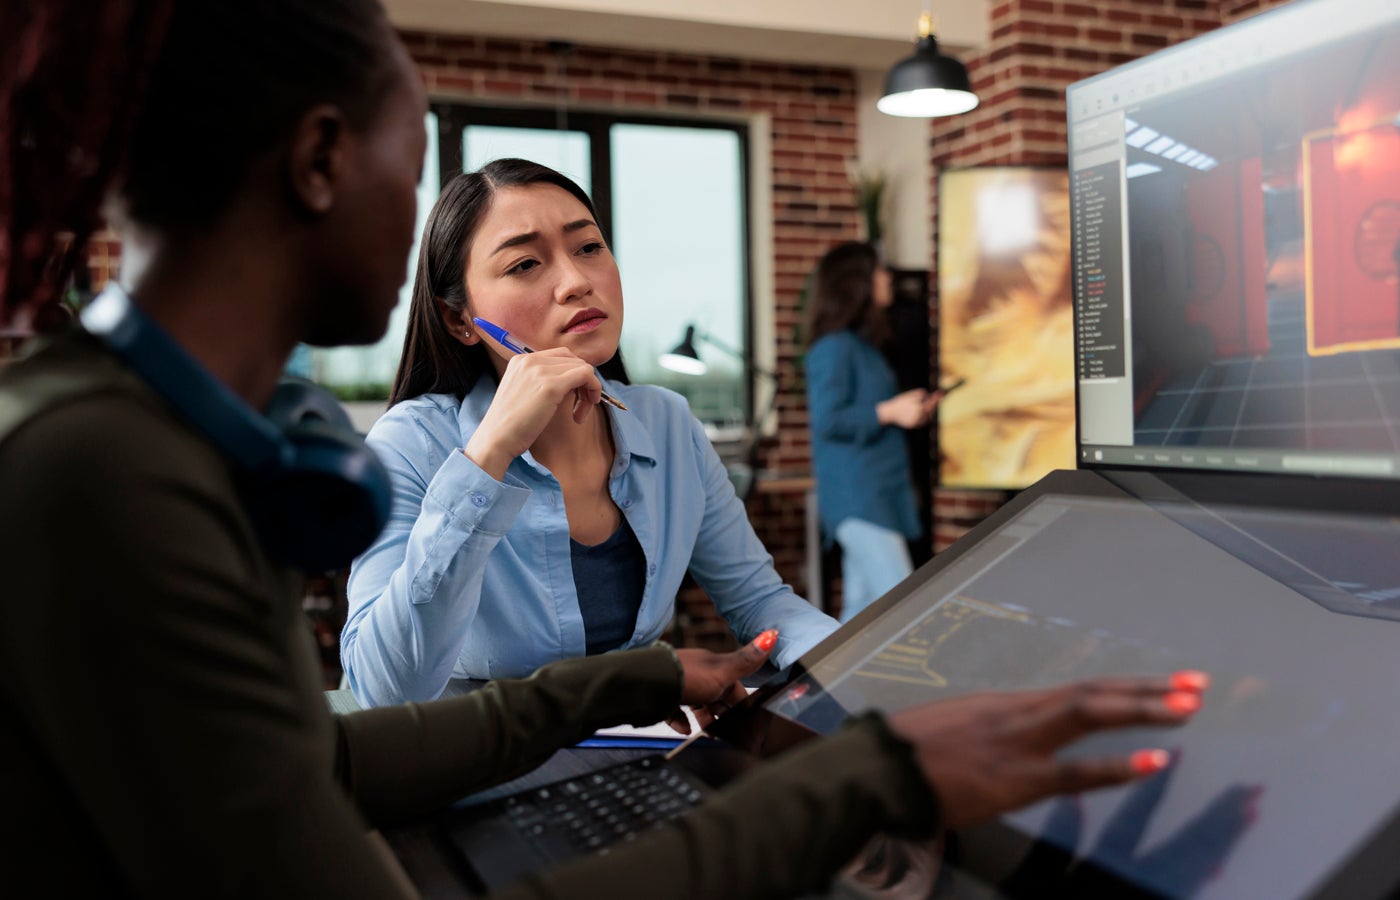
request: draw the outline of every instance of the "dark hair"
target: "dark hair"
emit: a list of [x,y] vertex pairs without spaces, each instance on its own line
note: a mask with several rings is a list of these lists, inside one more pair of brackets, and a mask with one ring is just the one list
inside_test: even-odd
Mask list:
[[873,303],[873,281],[876,270],[881,264],[878,252],[869,243],[849,242],[834,247],[821,258],[810,281],[807,314],[807,341],[809,345],[826,334],[848,329],[858,332],[875,344],[882,344],[888,337],[888,326],[883,311]]
[[41,3],[7,3],[0,17],[0,151],[0,322],[43,327],[45,321],[62,321],[55,308],[71,272],[81,263],[86,241],[99,224],[102,198],[123,160],[130,130],[161,48],[175,0],[105,0],[99,11],[83,0],[47,0]]
[[54,300],[99,221],[103,197],[115,185],[126,217],[159,229],[210,225],[226,209],[259,157],[272,150],[300,116],[317,103],[336,103],[356,128],[371,122],[395,78],[393,30],[377,0],[197,0],[104,0],[99,11],[83,0],[48,0],[43,4],[8,4],[0,39],[0,57],[13,71],[0,78],[0,208],[8,213],[0,218],[0,314],[18,317],[29,308]]
[[209,225],[226,209],[259,157],[271,150],[307,110],[319,103],[335,103],[357,130],[369,126],[396,78],[391,26],[377,0],[317,0],[311,3],[282,0],[202,0],[175,3],[167,38],[131,137],[127,169],[118,188],[126,214],[136,222],[160,228]]
[[[466,307],[465,264],[469,246],[498,189],[547,183],[562,188],[581,202],[596,222],[598,217],[590,198],[577,184],[559,172],[531,161],[509,158],[492,161],[475,172],[459,174],[447,183],[430,213],[422,235],[403,350],[388,404],[392,405],[428,393],[452,393],[461,398],[472,390],[481,376],[497,378],[487,350],[480,344],[465,346],[446,330],[435,301],[439,300],[458,313]],[[625,383],[629,380],[619,352],[598,368],[605,377]]]

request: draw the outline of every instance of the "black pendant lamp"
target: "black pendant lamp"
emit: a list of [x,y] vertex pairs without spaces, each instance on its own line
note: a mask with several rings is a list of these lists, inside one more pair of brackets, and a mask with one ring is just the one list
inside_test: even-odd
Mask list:
[[920,15],[919,36],[914,54],[899,61],[892,67],[885,80],[883,95],[876,105],[885,114],[906,117],[939,117],[967,112],[978,105],[978,98],[972,90],[966,67],[956,59],[940,53],[933,32],[932,15],[927,10]]

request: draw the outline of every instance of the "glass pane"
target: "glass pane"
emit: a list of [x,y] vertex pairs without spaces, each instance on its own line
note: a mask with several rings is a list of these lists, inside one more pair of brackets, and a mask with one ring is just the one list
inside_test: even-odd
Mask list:
[[[429,111],[425,123],[428,139],[422,180],[417,190],[417,221],[415,227],[415,242],[407,263],[407,275],[385,336],[376,344],[364,347],[318,348],[310,350],[310,377],[317,382],[331,388],[344,400],[385,401],[400,358],[406,329],[413,278],[417,263],[418,245],[429,212],[439,194],[438,118]],[[305,351],[299,348],[294,363]],[[356,425],[365,424],[357,417]]]
[[[687,396],[697,417],[712,423],[741,424],[744,418],[747,288],[743,166],[739,134],[726,130],[618,123],[611,128],[613,212],[613,236],[626,298],[623,352],[629,372],[636,381],[665,385]],[[705,375],[681,375],[659,366],[659,357],[681,341],[687,324],[697,326],[696,350],[709,368]]]
[[574,131],[471,125],[463,129],[463,149],[464,171],[473,171],[495,159],[513,157],[529,160],[550,167],[572,179],[591,195],[590,139],[586,133]]

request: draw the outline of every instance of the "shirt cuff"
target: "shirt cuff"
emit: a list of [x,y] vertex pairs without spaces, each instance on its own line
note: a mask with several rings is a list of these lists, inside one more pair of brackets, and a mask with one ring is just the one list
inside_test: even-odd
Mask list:
[[530,489],[517,483],[507,474],[508,482],[498,482],[462,452],[457,451],[450,454],[430,483],[425,493],[425,502],[430,500],[442,509],[450,518],[473,531],[503,535],[512,525],[531,494]]

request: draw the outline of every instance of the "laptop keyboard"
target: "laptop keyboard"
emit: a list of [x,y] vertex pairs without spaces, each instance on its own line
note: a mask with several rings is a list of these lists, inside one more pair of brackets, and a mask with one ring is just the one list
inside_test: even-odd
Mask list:
[[699,802],[703,793],[690,778],[674,767],[662,765],[661,757],[646,757],[635,761],[507,798],[503,802],[506,819],[526,837],[538,840],[561,835],[576,852],[596,851],[617,840],[628,839],[691,808]]
[[477,808],[448,828],[453,842],[488,888],[500,886],[538,867],[588,853],[606,853],[609,844],[633,838],[697,805],[708,789],[698,779],[659,756],[650,756],[517,794]]

